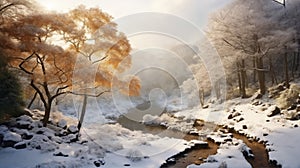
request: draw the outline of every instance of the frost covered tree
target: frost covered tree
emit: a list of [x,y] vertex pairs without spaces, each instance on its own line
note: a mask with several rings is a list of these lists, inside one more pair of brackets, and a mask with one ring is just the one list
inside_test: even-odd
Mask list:
[[274,15],[270,11],[274,12],[275,4],[262,0],[250,1],[236,0],[225,8],[213,15],[210,21],[208,33],[209,37],[214,43],[221,56],[228,57],[227,59],[231,60],[232,65],[238,67],[234,70],[238,73],[239,86],[242,97],[246,97],[246,87],[249,81],[247,75],[248,71],[251,70],[253,75],[253,82],[258,81],[260,92],[261,94],[265,94],[266,90],[265,77],[266,73],[270,71],[265,67],[265,61],[267,58],[271,59],[270,64],[272,63],[272,55],[285,52],[286,48],[291,49],[294,47],[294,43],[293,38],[295,34],[295,31],[293,27],[286,29],[283,28],[273,19]]
[[131,48],[129,43],[125,35],[117,31],[116,24],[111,21],[112,17],[97,8],[86,9],[83,5],[69,12],[61,14],[53,13],[39,13],[24,16],[10,23],[9,25],[2,29],[10,39],[9,45],[6,49],[10,56],[10,65],[22,71],[27,78],[31,87],[37,94],[44,105],[45,113],[43,124],[47,126],[53,101],[61,95],[70,94],[94,96],[98,96],[110,90],[113,81],[124,88],[123,91],[131,95],[138,95],[140,86],[138,79],[133,76],[125,81],[116,79],[115,80],[114,71],[122,71],[130,66],[131,61],[129,55]]
[[273,20],[280,24],[280,26],[284,29],[288,29],[292,28],[297,31],[293,37],[293,40],[295,44],[294,48],[291,49],[294,49],[290,51],[288,47],[287,49],[284,56],[284,64],[285,82],[289,87],[289,70],[291,73],[291,77],[295,79],[295,74],[298,71],[300,62],[300,32],[300,24],[298,20],[299,20],[300,12],[300,2],[296,0],[292,0],[288,1],[285,7],[279,6],[275,13],[273,10]]

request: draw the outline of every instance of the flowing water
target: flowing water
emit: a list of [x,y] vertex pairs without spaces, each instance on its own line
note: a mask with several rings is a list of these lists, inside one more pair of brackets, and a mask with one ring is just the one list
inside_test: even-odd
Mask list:
[[[162,126],[148,126],[136,121],[131,120],[124,116],[121,116],[117,122],[122,125],[122,126],[131,130],[139,130],[143,132],[161,136],[162,137],[170,137],[183,139],[188,141],[193,140],[200,140],[200,137],[197,135],[192,135],[184,133],[177,131],[167,129]],[[199,164],[203,163],[205,158],[206,158],[210,155],[213,155],[217,153],[218,145],[208,140],[204,140],[208,143],[208,147],[190,150],[183,154],[174,156],[176,163],[170,164],[165,164],[161,167],[183,168],[191,164]],[[249,147],[250,147],[255,157],[254,159],[246,158],[249,163],[255,168],[275,168],[277,167],[269,163],[269,159],[264,144],[259,143],[255,141],[249,141],[246,136],[236,133],[231,130],[235,139],[240,139]],[[206,123],[209,125],[210,123]],[[201,130],[201,128],[198,129]]]

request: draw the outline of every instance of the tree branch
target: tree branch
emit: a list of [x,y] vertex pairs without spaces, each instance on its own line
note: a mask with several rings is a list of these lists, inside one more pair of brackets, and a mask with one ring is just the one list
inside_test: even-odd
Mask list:
[[108,55],[105,56],[99,60],[97,60],[91,63],[94,64],[102,61],[108,57]]
[[0,8],[0,13],[6,12],[5,11],[6,9],[10,7],[16,5],[13,3],[9,3],[11,4],[8,4]]
[[92,97],[98,97],[105,93],[111,92],[109,90],[108,91],[104,91],[99,93],[95,95],[82,93],[70,92],[72,91],[68,92],[69,94],[78,95]]
[[23,63],[24,64],[35,55],[35,52],[32,53],[32,54],[25,59],[19,64],[19,68],[23,71],[28,74],[33,75],[33,73],[27,70],[23,67]]
[[30,85],[34,88],[39,95],[42,101],[45,106],[47,105],[47,103],[45,99],[41,90],[35,85],[33,80],[32,79]]
[[61,92],[61,91],[69,87],[69,85],[67,85],[62,87],[61,87],[57,89],[56,94],[62,93]]

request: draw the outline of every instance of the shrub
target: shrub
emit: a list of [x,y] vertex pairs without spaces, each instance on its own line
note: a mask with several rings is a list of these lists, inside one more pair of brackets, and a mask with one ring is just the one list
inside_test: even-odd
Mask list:
[[276,103],[279,108],[283,109],[287,108],[292,105],[292,104],[296,102],[297,99],[299,94],[300,94],[300,87],[295,84],[291,84],[290,88],[285,90],[281,92],[279,97],[276,99]]
[[23,114],[23,112],[22,108],[24,105],[22,97],[22,91],[21,86],[19,82],[14,73],[10,71],[5,67],[4,68],[3,63],[0,68],[0,119],[0,123],[5,122],[8,118],[12,117],[16,117],[22,114]]

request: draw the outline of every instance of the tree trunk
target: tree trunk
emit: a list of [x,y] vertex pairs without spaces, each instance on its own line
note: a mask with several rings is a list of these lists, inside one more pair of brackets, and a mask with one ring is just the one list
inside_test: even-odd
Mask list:
[[45,107],[45,114],[43,120],[43,126],[46,127],[50,117],[51,107],[52,101],[49,101],[48,104],[44,105]]
[[300,39],[298,39],[298,46],[297,57],[296,61],[295,70],[298,74],[299,77],[300,73],[298,72],[300,61]]
[[292,64],[292,79],[295,79],[295,74],[294,74],[296,67],[295,69],[296,63],[296,58],[297,54],[298,53],[294,52]]
[[236,61],[237,69],[238,82],[239,90],[239,94],[242,95],[242,90],[241,81],[240,68],[238,61],[237,63]]
[[258,78],[260,90],[260,92],[263,96],[264,95],[266,91],[265,80],[264,68],[263,63],[263,58],[261,57],[259,57],[255,60],[257,60],[257,68]]
[[297,58],[295,67],[295,71],[298,71],[300,62],[300,51],[298,51],[297,54]]
[[220,85],[219,80],[217,80],[214,85],[215,95],[216,93],[216,98],[219,99],[221,95],[220,90]]
[[256,81],[256,60],[255,62],[256,58],[254,56],[253,61],[253,70],[254,68],[253,73],[253,82],[255,85]]
[[241,96],[242,98],[246,98],[247,97],[246,92],[246,77],[245,62],[243,58],[241,65],[241,88],[242,92]]
[[288,58],[287,47],[285,47],[284,61],[284,65],[285,77],[285,84],[286,88],[289,88],[290,84],[289,83],[289,79],[288,64]]
[[201,87],[201,89],[199,89],[199,93],[200,103],[201,107],[204,107],[204,91]]
[[270,74],[272,81],[272,85],[277,84],[278,84],[277,78],[275,73],[274,70],[273,66],[272,59],[273,58],[269,57],[269,68]]
[[86,111],[87,99],[87,95],[84,95],[83,106],[82,107],[82,111],[80,115],[80,119],[78,125],[77,126],[79,131],[80,131],[84,118],[85,113]]
[[249,86],[250,81],[249,80],[248,76],[246,74],[246,70],[244,71],[245,75],[245,88],[248,88]]

